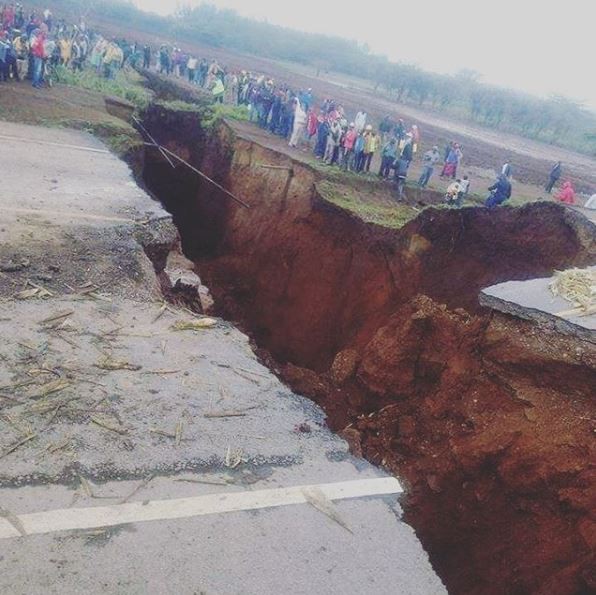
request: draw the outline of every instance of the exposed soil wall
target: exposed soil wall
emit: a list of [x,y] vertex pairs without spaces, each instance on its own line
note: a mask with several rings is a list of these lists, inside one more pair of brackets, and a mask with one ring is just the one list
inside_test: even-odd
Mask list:
[[595,545],[595,525],[589,515],[596,493],[588,461],[593,460],[593,388],[596,384],[596,346],[590,342],[560,335],[526,322],[482,311],[476,302],[480,288],[501,281],[550,274],[555,268],[595,263],[594,227],[582,218],[557,205],[544,203],[517,209],[428,209],[400,231],[367,224],[325,201],[317,191],[318,173],[307,166],[235,135],[225,126],[207,138],[196,121],[180,121],[176,114],[154,113],[145,121],[158,140],[208,173],[252,206],[245,210],[188,172],[172,171],[155,153],[149,153],[145,179],[150,188],[164,200],[180,230],[185,254],[196,262],[200,277],[210,286],[221,313],[241,323],[252,334],[263,355],[293,387],[324,405],[332,427],[345,435],[355,452],[398,473],[410,483],[407,511],[443,579],[454,593],[580,593],[596,587],[590,555]]

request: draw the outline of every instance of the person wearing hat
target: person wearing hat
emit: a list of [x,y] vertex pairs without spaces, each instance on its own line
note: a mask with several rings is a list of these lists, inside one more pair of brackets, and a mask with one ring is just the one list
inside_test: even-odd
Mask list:
[[363,170],[367,173],[369,173],[372,160],[374,155],[378,149],[380,144],[380,140],[376,133],[373,130],[371,124],[366,126],[365,136],[364,157]]
[[433,148],[425,153],[423,157],[423,167],[421,175],[418,184],[420,188],[425,188],[429,182],[434,172],[434,166],[439,162],[441,157],[439,151],[438,146],[434,146]]

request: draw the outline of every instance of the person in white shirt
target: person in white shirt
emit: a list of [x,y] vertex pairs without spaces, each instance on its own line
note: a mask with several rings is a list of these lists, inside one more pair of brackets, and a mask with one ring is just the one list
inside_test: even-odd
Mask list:
[[461,180],[457,179],[454,183],[453,181],[448,187],[444,198],[446,203],[449,205],[454,205],[458,206],[458,198],[461,191]]
[[188,60],[187,65],[188,82],[193,83],[196,81],[196,76],[198,64],[198,60],[191,56]]
[[359,134],[363,132],[366,126],[367,118],[367,113],[362,110],[358,112],[354,121],[355,127],[356,132]]

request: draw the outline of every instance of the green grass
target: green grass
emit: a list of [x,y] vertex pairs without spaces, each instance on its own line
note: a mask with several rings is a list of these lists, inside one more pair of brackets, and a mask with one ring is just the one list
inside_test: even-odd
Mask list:
[[205,115],[202,124],[206,129],[213,129],[224,120],[227,119],[243,121],[247,121],[249,118],[248,109],[244,106],[235,106],[223,104],[211,104],[209,108],[210,113]]
[[169,101],[165,100],[155,101],[155,105],[157,105],[173,111],[178,111],[198,113],[202,113],[205,111],[205,107],[201,105],[178,100]]
[[350,186],[339,185],[327,180],[323,180],[316,185],[321,196],[327,201],[353,213],[365,222],[373,223],[390,228],[398,229],[419,215],[420,211],[410,206],[398,202],[392,203],[388,199],[384,200],[368,195]]
[[94,70],[90,69],[83,70],[82,72],[74,71],[63,66],[58,66],[55,70],[55,82],[67,85],[74,86],[108,95],[116,96],[124,99],[132,103],[139,109],[144,109],[149,105],[152,96],[150,92],[143,87],[141,77],[134,71],[124,69],[118,72],[115,79],[110,80],[98,75]]

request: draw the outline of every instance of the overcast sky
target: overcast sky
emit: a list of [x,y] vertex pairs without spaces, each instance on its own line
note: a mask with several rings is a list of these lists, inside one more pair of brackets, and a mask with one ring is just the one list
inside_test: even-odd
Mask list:
[[[594,71],[596,8],[590,0],[566,0],[560,3],[531,0],[500,0],[494,3],[483,0],[427,0],[420,2],[399,2],[395,0],[368,0],[364,2],[305,0],[291,2],[276,0],[209,0],[211,4],[237,10],[240,14],[307,31],[334,34],[368,43],[374,52],[387,55],[390,59],[413,63],[436,72],[451,73],[463,68],[472,69],[482,73],[484,81],[543,95],[558,93],[577,99],[596,109],[596,78]],[[135,0],[139,7],[164,14],[175,10],[179,0]],[[200,4],[199,0],[183,4]]]

